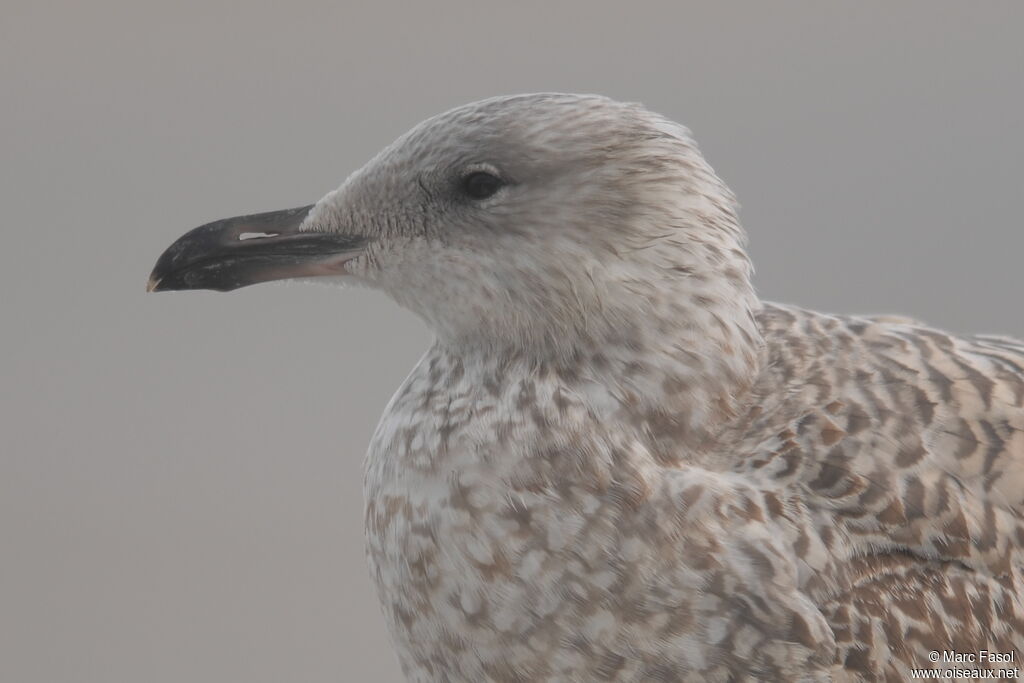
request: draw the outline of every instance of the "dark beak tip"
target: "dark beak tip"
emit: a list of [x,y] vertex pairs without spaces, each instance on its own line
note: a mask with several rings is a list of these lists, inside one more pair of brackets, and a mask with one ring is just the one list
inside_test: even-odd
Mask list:
[[147,283],[147,292],[204,289],[225,292],[256,283],[304,276],[332,274],[348,258],[362,250],[367,241],[364,236],[314,231],[300,231],[302,224],[313,205],[293,209],[224,219],[195,228],[178,239],[158,258]]

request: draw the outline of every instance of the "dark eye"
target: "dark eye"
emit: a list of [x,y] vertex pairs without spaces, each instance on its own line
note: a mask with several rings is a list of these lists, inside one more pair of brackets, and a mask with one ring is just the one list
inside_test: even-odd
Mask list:
[[476,200],[480,200],[488,198],[497,193],[504,183],[500,178],[486,171],[475,171],[466,175],[462,180],[462,190],[469,197]]

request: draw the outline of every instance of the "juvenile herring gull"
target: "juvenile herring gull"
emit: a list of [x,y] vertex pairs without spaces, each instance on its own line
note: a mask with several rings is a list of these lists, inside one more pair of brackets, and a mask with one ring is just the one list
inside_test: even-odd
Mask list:
[[186,233],[161,256],[150,279],[150,290],[229,289],[281,278],[336,276],[382,290],[425,321],[437,338],[388,405],[369,447],[365,477],[367,559],[403,670],[410,681],[901,681],[961,654],[977,669],[1008,671],[1017,665],[1024,641],[1020,584],[1024,524],[1024,343],[1000,337],[958,338],[908,319],[830,315],[758,301],[733,196],[704,160],[685,128],[641,107],[595,96],[536,94],[489,99],[457,108],[417,125],[312,207],[222,220]]

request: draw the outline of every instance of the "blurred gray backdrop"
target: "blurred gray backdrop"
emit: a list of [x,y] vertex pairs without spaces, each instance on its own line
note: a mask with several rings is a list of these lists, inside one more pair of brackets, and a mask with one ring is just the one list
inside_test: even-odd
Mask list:
[[366,443],[389,396],[430,341],[417,319],[374,292],[267,284],[230,294],[145,295],[146,276],[161,250],[188,228],[219,217],[315,202],[386,143],[428,115],[483,96],[538,90],[588,91],[641,102],[690,126],[712,164],[739,195],[763,297],[832,311],[909,313],[951,330],[1024,334],[1021,305],[1024,167],[1024,2],[972,2],[432,2],[90,2],[5,0],[0,9],[0,388],[0,681],[13,683],[398,681],[400,676],[362,559],[361,463]]

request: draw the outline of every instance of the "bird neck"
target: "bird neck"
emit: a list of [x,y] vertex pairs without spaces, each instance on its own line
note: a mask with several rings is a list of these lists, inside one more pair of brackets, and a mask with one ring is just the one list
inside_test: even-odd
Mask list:
[[500,344],[452,344],[439,341],[434,351],[458,362],[468,376],[484,384],[514,386],[524,381],[545,385],[548,393],[561,392],[581,402],[587,413],[599,420],[633,425],[647,443],[651,452],[660,460],[681,460],[709,442],[720,428],[737,414],[762,365],[763,340],[753,314],[760,306],[750,287],[720,298],[678,291],[645,297],[607,317],[614,323],[590,329],[591,334],[562,339],[557,346],[529,347]]

